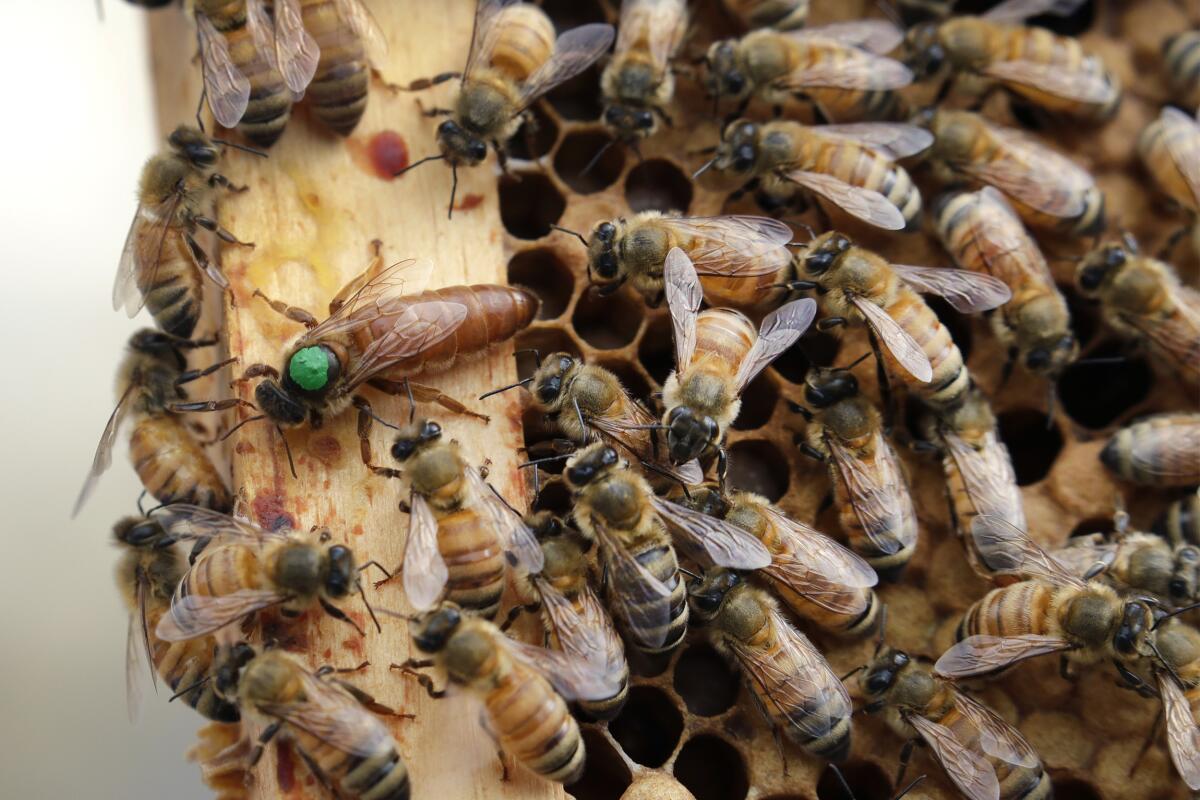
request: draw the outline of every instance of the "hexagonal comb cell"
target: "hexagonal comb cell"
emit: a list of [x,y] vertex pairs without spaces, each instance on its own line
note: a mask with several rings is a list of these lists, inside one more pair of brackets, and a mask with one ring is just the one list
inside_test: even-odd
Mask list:
[[627,757],[644,766],[655,768],[664,764],[673,752],[683,730],[683,718],[672,699],[665,692],[651,686],[637,686],[630,691],[628,701],[617,718],[609,722],[609,731]]
[[718,715],[732,707],[737,698],[741,679],[727,662],[711,645],[701,642],[687,647],[677,662],[674,672],[674,687],[685,703],[689,712],[699,716],[709,717]]
[[1145,360],[1130,353],[1124,345],[1115,341],[1105,343],[1092,349],[1082,361],[1068,366],[1060,377],[1057,390],[1064,409],[1073,420],[1088,428],[1096,430],[1107,427],[1149,396],[1155,381],[1153,371]]
[[551,225],[558,222],[565,208],[565,199],[547,176],[538,172],[529,172],[516,175],[502,177],[499,182],[501,219],[507,231],[519,239],[537,239],[549,233]]
[[590,130],[568,134],[559,147],[554,158],[554,168],[559,177],[574,191],[583,194],[588,194],[602,190],[613,184],[619,177],[625,162],[623,146],[608,132],[601,130]]
[[661,386],[675,367],[670,319],[666,316],[657,316],[649,322],[638,346],[638,359],[649,375]]
[[644,305],[630,290],[625,289],[605,298],[596,292],[588,292],[579,298],[572,319],[573,326],[585,342],[598,349],[607,350],[624,347],[634,340],[644,318]]
[[585,728],[582,732],[587,755],[584,773],[569,789],[570,794],[579,800],[618,800],[631,782],[632,776],[625,763],[606,737],[595,729]]
[[559,128],[558,123],[544,111],[540,105],[535,105],[530,110],[532,121],[526,120],[508,145],[509,154],[513,159],[526,160],[539,159],[550,152],[558,138]]
[[699,800],[741,800],[746,797],[749,787],[746,765],[738,750],[721,738],[714,735],[702,734],[692,738],[684,745],[674,763],[674,776]]
[[536,294],[540,302],[537,319],[555,319],[565,311],[574,289],[574,277],[572,271],[558,256],[554,250],[547,248],[534,248],[517,253],[509,262],[507,273],[509,283],[529,289]]
[[[881,769],[873,763],[862,761],[851,761],[839,767],[827,765],[823,771],[817,785],[817,800],[860,800],[864,798],[889,798],[893,790],[890,781]],[[853,793],[846,793],[847,784]],[[840,768],[842,779],[836,773]]]
[[779,401],[779,392],[774,383],[766,372],[759,374],[746,388],[741,395],[742,404],[738,416],[733,423],[733,428],[739,430],[754,430],[763,426],[769,421]]
[[691,179],[678,166],[664,159],[649,159],[634,167],[625,178],[625,196],[628,206],[635,212],[655,210],[665,212],[673,211],[683,213],[688,210],[692,202],[693,190]]
[[600,70],[594,65],[579,75],[554,88],[546,95],[546,99],[561,118],[571,121],[595,121],[600,117],[602,110],[598,89]]
[[1018,485],[1024,486],[1036,483],[1047,475],[1063,447],[1063,437],[1056,424],[1047,425],[1046,412],[1032,409],[1018,409],[999,414],[997,420],[1001,439],[1005,442],[1011,455]]
[[775,502],[782,498],[787,489],[789,480],[789,464],[777,446],[767,439],[749,439],[736,442],[729,449],[728,482],[735,488],[760,494]]

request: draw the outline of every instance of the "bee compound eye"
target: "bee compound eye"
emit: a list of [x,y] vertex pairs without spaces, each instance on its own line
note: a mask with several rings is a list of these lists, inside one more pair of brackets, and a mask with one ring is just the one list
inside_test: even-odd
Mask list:
[[399,439],[392,445],[391,452],[394,458],[400,461],[405,461],[412,455],[415,449],[415,442],[407,439]]
[[442,430],[439,424],[430,420],[423,425],[421,433],[422,439],[427,440],[437,439],[441,436]]

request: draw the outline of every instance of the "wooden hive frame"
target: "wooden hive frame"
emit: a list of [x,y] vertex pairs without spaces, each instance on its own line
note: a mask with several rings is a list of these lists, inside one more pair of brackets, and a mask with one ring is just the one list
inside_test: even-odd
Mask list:
[[[221,327],[231,354],[246,362],[277,360],[280,348],[298,331],[251,297],[254,288],[319,313],[340,285],[366,265],[368,241],[381,237],[388,257],[433,256],[439,285],[504,280],[532,288],[544,302],[539,320],[518,338],[515,346],[570,350],[613,370],[642,397],[659,388],[671,363],[666,310],[648,308],[627,288],[605,300],[590,294],[580,242],[548,228],[551,222],[586,233],[595,222],[646,208],[674,208],[695,215],[754,210],[748,202],[729,204],[727,189],[689,180],[698,159],[687,152],[715,143],[719,129],[696,85],[682,77],[672,113],[675,123],[633,153],[616,146],[585,176],[580,169],[609,137],[598,123],[597,69],[554,92],[538,110],[541,165],[515,161],[515,178],[496,181],[489,167],[460,172],[459,196],[467,207],[446,220],[449,171],[435,164],[393,181],[374,174],[367,151],[372,137],[385,130],[399,134],[413,159],[434,152],[433,123],[419,115],[412,95],[390,95],[375,84],[365,119],[348,141],[322,133],[302,106],[267,161],[231,152],[222,170],[252,191],[220,202],[220,223],[257,248],[223,250],[220,263],[234,286]],[[830,800],[842,796],[824,765],[786,744],[787,772],[769,730],[698,629],[669,661],[634,679],[633,700],[613,724],[584,726],[591,757],[584,779],[570,791],[582,800],[653,798]],[[1042,386],[1021,371],[1000,389],[1002,353],[983,320],[961,318],[938,306],[1000,418],[1002,434],[1014,454],[1032,532],[1046,544],[1105,525],[1119,489],[1095,457],[1108,431],[1138,415],[1195,402],[1184,387],[1136,356],[1124,365],[1069,372],[1050,432],[1043,430]],[[1155,704],[1114,688],[1111,674],[1092,669],[1073,685],[1059,678],[1052,659],[1042,659],[985,688],[983,699],[1023,731],[1045,759],[1060,798],[1168,798],[1185,796],[1159,740],[1129,778],[1127,772],[1154,715]],[[243,428],[229,454],[234,485],[266,526],[286,514],[302,525],[329,524],[367,558],[398,564],[403,540],[398,488],[366,473],[359,462],[351,414],[319,432],[289,434],[300,477],[292,480],[274,434],[267,426]],[[490,744],[474,718],[450,702],[436,703],[385,668],[408,655],[408,636],[398,622],[360,641],[337,621],[308,617],[284,632],[315,663],[372,661],[357,680],[384,702],[419,716],[391,725],[413,776],[414,797],[558,797],[564,790],[520,772],[502,785]],[[1131,142],[1167,95],[1154,61],[1162,37],[1200,19],[1200,8],[1150,0],[1120,11],[1107,4],[1082,39],[1114,68],[1130,91],[1117,118],[1100,131],[1058,132],[1059,142],[1095,172],[1108,197],[1111,218],[1153,243],[1177,224],[1136,166]],[[921,521],[921,543],[904,579],[879,591],[889,608],[889,643],[933,658],[947,646],[961,612],[988,588],[970,572],[948,525],[940,464],[903,451]],[[752,384],[730,439],[732,483],[776,498],[784,508],[837,536],[823,471],[800,455],[791,438],[804,424],[782,401],[799,399],[807,357],[794,350]],[[392,41],[383,76],[401,83],[460,66],[469,39],[472,2],[368,1]],[[496,485],[510,498],[527,496],[516,466],[518,446],[545,438],[545,428],[516,391],[485,401],[490,426],[421,409],[440,419],[476,460],[490,456]],[[154,14],[150,24],[162,131],[192,117],[199,76],[178,54],[193,50],[191,29],[178,14]],[[853,750],[845,770],[860,800],[887,798],[902,743],[876,719],[856,717]],[[431,381],[477,408],[474,396],[516,378],[509,344],[487,359]],[[248,795],[258,798],[320,796],[302,769],[272,749]],[[888,236],[846,224],[851,233],[899,263],[945,264],[949,261],[930,235]],[[1121,349],[1090,308],[1069,290],[1074,264],[1056,260],[1053,270],[1071,299],[1085,353]],[[545,1],[559,28],[604,19],[615,23],[617,0]],[[860,335],[806,337],[805,351],[820,363],[846,363],[866,348]],[[813,635],[839,674],[865,661],[874,643]],[[940,769],[921,754],[909,773],[930,776],[909,798],[956,797]],[[872,2],[814,2],[810,25],[873,13]],[[1135,525],[1147,525],[1169,498],[1163,492],[1124,492]],[[715,26],[730,24],[713,0],[696,4],[699,31],[688,47],[704,44]],[[1051,257],[1078,253],[1081,244],[1041,240]],[[241,795],[240,774],[211,779],[229,797]],[[380,398],[375,408],[393,420],[405,413],[401,401]],[[376,602],[398,607],[399,589],[385,589]],[[877,392],[870,366],[858,371],[867,393]],[[229,732],[209,728],[206,753]],[[1179,265],[1194,284],[1195,262],[1189,253]],[[563,494],[549,489],[543,503],[561,508]],[[929,176],[919,168],[913,172],[931,200]],[[1005,103],[998,97],[988,111],[1003,120]],[[430,100],[448,97],[452,84],[430,93]]]

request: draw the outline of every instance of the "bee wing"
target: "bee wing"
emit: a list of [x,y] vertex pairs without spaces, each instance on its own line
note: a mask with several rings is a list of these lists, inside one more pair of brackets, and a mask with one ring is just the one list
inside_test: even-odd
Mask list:
[[111,465],[113,447],[122,422],[127,414],[134,396],[136,387],[131,383],[122,394],[108,420],[94,454],[92,465],[73,507],[71,518],[77,516],[95,488],[100,477]]
[[740,364],[735,380],[736,391],[740,394],[759,372],[794,344],[809,327],[816,315],[817,305],[812,298],[804,298],[787,303],[764,317],[754,344]]
[[602,438],[626,450],[644,464],[652,464],[652,468],[673,479],[689,485],[703,482],[703,473],[696,459],[681,465],[671,464],[665,456],[665,451],[660,454],[655,454],[653,442],[656,432],[651,428],[659,422],[621,386],[625,399],[618,416],[594,416],[586,419],[587,424],[598,432]]
[[1105,541],[1102,534],[1094,534],[1086,539],[1074,537],[1069,544],[1052,551],[1048,554],[1070,574],[1081,577],[1094,569],[1098,563],[1106,569],[1114,562],[1118,553],[1119,543]]
[[945,677],[956,678],[977,676],[993,672],[1020,661],[1033,657],[1071,649],[1071,643],[1059,638],[1037,634],[1024,634],[1006,637],[987,635],[974,635],[960,641],[944,652],[935,665],[935,672]]
[[882,194],[874,190],[851,185],[833,176],[822,173],[797,170],[786,173],[784,178],[814,192],[832,202],[846,212],[874,226],[887,230],[902,230],[906,225],[903,215],[899,209]]
[[174,541],[180,542],[219,539],[223,542],[235,541],[256,546],[260,546],[269,542],[287,540],[291,533],[286,530],[268,531],[246,520],[204,507],[181,503],[174,503],[156,510],[153,514]]
[[593,518],[593,525],[601,541],[612,587],[608,594],[616,612],[626,624],[631,638],[642,646],[652,648],[661,646],[665,640],[670,619],[670,590],[625,550],[622,544],[609,534],[602,524]]
[[621,675],[608,672],[602,667],[587,659],[517,641],[506,636],[497,635],[496,640],[513,656],[545,677],[566,700],[603,700],[614,696],[621,688]]
[[747,570],[764,568],[771,564],[771,554],[761,542],[744,529],[723,520],[687,508],[651,494],[651,501],[655,509],[671,531],[676,534],[675,540],[689,557],[701,562],[727,568]]
[[404,556],[402,581],[407,599],[418,610],[426,610],[432,607],[441,595],[448,578],[448,570],[438,547],[438,522],[430,506],[423,495],[414,492],[411,496],[409,525]]
[[873,463],[865,467],[838,439],[830,438],[826,440],[835,465],[852,499],[851,505],[872,544],[885,554],[894,554],[910,544],[914,531],[904,532],[904,540],[898,534],[886,538],[875,532],[880,530],[899,533],[909,526],[904,523],[913,513],[907,486],[891,449],[882,439],[878,439]]
[[969,800],[1000,800],[1000,786],[993,767],[984,757],[958,740],[952,729],[917,714],[905,714],[904,719],[914,727],[928,745],[951,779]]
[[1176,298],[1177,314],[1169,318],[1150,321],[1133,315],[1121,315],[1122,320],[1136,329],[1162,350],[1167,353],[1188,373],[1193,377],[1200,376],[1200,313],[1195,309],[1189,308],[1189,299],[1185,296]]
[[1083,193],[1095,186],[1093,175],[1069,158],[1017,131],[996,126],[989,126],[992,136],[1001,143],[987,160],[979,159],[956,165],[961,171],[975,177],[1043,213],[1060,218],[1078,217],[1086,209]]
[[990,63],[982,70],[985,75],[1004,81],[1020,83],[1063,98],[1090,103],[1105,103],[1112,98],[1116,90],[1107,80],[1103,71],[1095,62],[1095,56],[1088,56],[1080,66],[1069,72],[1056,65],[1050,65],[1024,60],[999,61]]
[[1049,286],[1054,286],[1054,280],[1047,263],[1036,241],[1031,237],[1003,194],[991,186],[986,186],[973,194],[977,211],[968,218],[971,233],[970,240],[975,242],[980,261],[987,269],[989,274],[1011,286],[1020,284],[1031,278]]
[[352,31],[362,40],[367,59],[377,66],[389,50],[387,39],[380,26],[367,6],[360,0],[338,0],[337,9]]
[[588,662],[605,674],[619,674],[623,671],[625,659],[623,646],[598,598],[586,587],[581,590],[574,603],[548,581],[537,578],[537,584],[541,601],[564,653],[571,656]]
[[1021,496],[1010,457],[1004,444],[991,431],[986,435],[984,447],[976,449],[953,432],[943,431],[942,436],[951,457],[961,476],[966,490],[977,512],[1001,517],[1019,529],[1023,529],[1026,523]]
[[514,4],[518,0],[478,0],[467,61],[463,71],[463,83],[471,76],[476,67],[488,63],[496,42],[499,31],[494,24],[500,12],[506,7]]
[[979,733],[979,743],[984,753],[1010,764],[1031,769],[1040,765],[1040,760],[1036,752],[1016,729],[969,695],[960,691],[955,693],[954,702],[958,711],[972,723]]
[[1011,289],[1001,280],[988,274],[951,268],[932,268],[912,265],[892,264],[893,268],[905,282],[920,292],[942,296],[957,311],[964,314],[972,314],[996,308],[1010,301],[1012,297]]
[[927,130],[911,124],[878,122],[822,125],[817,129],[821,135],[833,136],[854,141],[893,159],[902,159],[927,150],[933,144],[934,136]]
[[503,501],[493,488],[484,480],[477,469],[468,466],[466,471],[473,494],[493,524],[508,553],[512,556],[524,571],[531,573],[540,573],[544,563],[543,553],[537,539],[521,517]]
[[[772,564],[764,570],[792,586],[798,592],[821,604],[823,597],[822,589],[831,587],[837,595],[845,594],[845,589],[868,588],[878,584],[878,577],[873,568],[858,555],[822,533],[793,519],[778,509],[764,505],[761,510],[775,527],[777,534],[788,543],[786,552],[773,554]],[[824,602],[833,602],[828,597]]]
[[517,104],[519,113],[527,108],[532,102],[555,86],[579,74],[606,52],[612,44],[615,32],[610,24],[592,23],[566,31],[557,38],[553,55],[528,78],[523,85]]
[[225,39],[204,13],[196,13],[195,18],[197,26],[204,84],[209,107],[218,123],[224,128],[234,128],[241,119],[248,105],[251,89],[250,83],[233,62]]
[[[315,74],[320,59],[320,48],[314,38],[308,33],[303,24],[302,11],[299,0],[274,0],[275,30],[274,49],[278,66],[288,88],[296,95],[303,94]],[[261,0],[251,0],[253,6]]]
[[671,57],[680,44],[687,27],[687,17],[686,0],[622,0],[614,56],[627,52],[633,47],[643,43],[657,72],[661,74],[666,70]]
[[817,59],[803,67],[797,68],[774,83],[779,90],[802,93],[809,88],[835,88],[872,91],[897,89],[911,84],[914,76],[911,70],[899,61],[874,54],[834,39],[809,35],[806,40],[831,51],[826,57]]
[[1030,17],[1046,14],[1061,16],[1068,16],[1081,6],[1085,0],[1006,0],[993,8],[983,15],[985,19],[995,22],[1017,24]]
[[303,669],[303,700],[283,703],[259,703],[258,709],[269,716],[281,719],[305,731],[332,748],[354,756],[366,758],[376,755],[387,745],[392,736],[386,726],[348,691],[332,683],[320,679]]
[[1188,115],[1171,106],[1166,106],[1161,111],[1159,121],[1163,128],[1163,140],[1166,144],[1172,161],[1185,180],[1194,198],[1200,200],[1200,161],[1197,157],[1197,152],[1200,148],[1197,142],[1200,138],[1200,126],[1195,118]]
[[1165,716],[1168,746],[1172,762],[1188,787],[1194,791],[1200,790],[1200,728],[1193,717],[1189,702],[1171,675],[1165,671],[1158,673],[1157,678]]
[[335,335],[349,333],[371,324],[387,314],[396,300],[420,292],[433,269],[432,262],[427,259],[400,261],[372,275],[372,266],[351,281],[341,290],[331,305],[335,307],[327,318],[301,338],[300,345],[306,346]]
[[1085,583],[1067,571],[1026,533],[999,516],[981,515],[972,520],[971,533],[977,551],[987,567],[995,572],[1014,573],[1060,585],[1083,587]]
[[364,350],[357,363],[346,375],[347,385],[351,387],[359,385],[397,362],[433,347],[453,335],[467,317],[467,307],[459,303],[437,300],[406,300],[402,311],[394,316],[392,327],[385,333],[372,341]]
[[1200,450],[1200,419],[1186,425],[1173,425],[1148,429],[1133,438],[1129,456],[1132,468],[1150,474],[1176,479],[1188,477],[1196,473],[1197,454]]
[[688,254],[699,275],[716,275],[732,277],[749,277],[772,274],[791,263],[791,255],[785,246],[793,240],[793,232],[789,226],[777,220],[763,217],[730,215],[732,216],[665,218],[656,221],[662,226],[692,238],[693,243]]
[[932,365],[919,344],[894,320],[884,310],[867,299],[849,295],[849,300],[863,315],[871,329],[891,354],[904,369],[920,381],[927,383],[932,380]]
[[[114,311],[123,308],[131,319],[144,307],[145,300],[138,281],[139,272],[144,272],[143,285],[154,286],[169,231],[182,197],[181,192],[173,192],[166,200],[155,206],[139,205],[123,246],[112,293],[112,304]],[[147,230],[139,235],[144,224]]]
[[703,299],[703,291],[696,271],[690,259],[680,248],[675,247],[667,254],[664,264],[664,290],[670,311],[675,343],[676,370],[683,371],[690,365],[695,350],[698,312]]
[[134,607],[130,614],[127,633],[125,667],[127,711],[130,722],[136,721],[139,712],[141,695],[141,685],[147,670],[157,691],[157,673],[154,667],[146,610],[149,588],[149,582],[139,567],[136,578],[137,582]]
[[831,39],[882,55],[894,50],[904,39],[904,31],[889,21],[873,19],[834,23],[786,32],[782,34],[793,39],[800,40],[816,38]]
[[161,617],[156,627],[155,635],[158,639],[171,642],[189,640],[212,633],[257,611],[282,602],[287,596],[273,590],[245,589],[225,595],[181,595],[178,589],[173,597],[168,612]]

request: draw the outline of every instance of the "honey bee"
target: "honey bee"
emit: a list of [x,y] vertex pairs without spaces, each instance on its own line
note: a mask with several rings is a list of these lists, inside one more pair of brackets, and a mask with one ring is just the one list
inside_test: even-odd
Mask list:
[[727,124],[713,159],[696,171],[697,176],[710,167],[757,184],[756,200],[766,211],[776,211],[792,204],[808,191],[868,224],[888,230],[915,231],[920,223],[921,195],[906,171],[895,161],[926,149],[933,140],[929,132],[911,125],[892,123],[862,123],[843,125],[808,125],[782,120],[761,124],[742,119]]
[[1144,166],[1161,191],[1193,217],[1200,212],[1200,123],[1194,118],[1173,107],[1167,106],[1161,110],[1159,117],[1142,131],[1137,142],[1137,152]]
[[243,519],[191,505],[175,504],[158,510],[155,515],[174,541],[209,541],[196,557],[173,595],[168,612],[158,621],[154,635],[167,642],[178,642],[209,635],[260,610],[276,606],[285,617],[296,617],[317,605],[334,618],[347,622],[364,635],[362,628],[331,602],[357,591],[370,611],[358,577],[360,571],[350,547],[330,543],[331,533],[324,529],[303,534],[295,531],[267,531]]
[[1143,595],[1148,593],[1164,599],[1174,606],[1188,605],[1200,599],[1200,549],[1190,544],[1175,545],[1152,533],[1125,531],[1122,524],[1111,539],[1101,534],[1073,538],[1067,545],[1050,551],[1050,555],[1074,575],[1088,577],[1101,571],[1121,587],[1136,590]]
[[1113,435],[1100,453],[1101,462],[1123,480],[1154,487],[1193,486],[1200,484],[1200,414],[1176,413],[1165,413],[1147,417],[1125,427]]
[[743,680],[771,725],[812,755],[835,762],[844,761],[850,750],[852,705],[848,692],[819,651],[786,620],[769,594],[752,586],[736,573],[719,569],[691,582],[688,599],[699,621],[711,626],[710,638],[716,648],[743,671]]
[[1155,624],[1167,623],[1155,630],[1156,655],[1158,660],[1154,673],[1166,723],[1168,751],[1178,774],[1193,792],[1200,790],[1200,725],[1197,721],[1200,710],[1200,631],[1175,619],[1167,619]]
[[[441,425],[430,420],[416,420],[399,431],[390,452],[404,466],[410,487],[409,522],[402,571],[403,585],[408,600],[416,609],[427,610],[444,596],[469,611],[489,619],[496,615],[504,588],[509,556],[529,572],[539,572],[543,565],[541,549],[529,529],[513,515],[475,469],[460,454],[457,442],[443,442]],[[360,433],[365,436],[369,431],[365,421],[360,421]],[[383,474],[399,474],[382,468]]]
[[1132,237],[1127,237],[1126,245],[1110,244],[1097,249],[1080,263],[1076,277],[1077,284],[1084,296],[1100,300],[1106,323],[1121,335],[1144,344],[1153,357],[1191,384],[1200,384],[1200,292],[1182,285],[1168,263],[1140,254]]
[[1023,222],[1033,227],[1074,236],[1094,236],[1105,227],[1105,198],[1091,174],[1070,159],[1020,131],[991,124],[981,115],[965,111],[937,110],[928,115],[928,125],[934,136],[934,144],[928,157],[947,182],[966,182],[975,187],[990,187],[1003,193]]
[[756,569],[768,566],[772,557],[763,545],[741,529],[655,496],[646,480],[621,462],[615,449],[599,441],[576,452],[569,459],[563,476],[574,497],[572,516],[579,530],[590,541],[598,543],[609,585],[607,594],[617,620],[625,629],[635,647],[646,653],[666,653],[678,646],[686,632],[688,616],[685,587],[679,573],[678,561],[667,526],[687,556],[706,564],[741,569]]
[[216,186],[237,190],[215,167],[219,156],[218,144],[196,128],[181,125],[167,138],[171,151],[153,156],[143,167],[138,190],[139,204],[122,251],[112,294],[113,310],[124,308],[131,318],[147,305],[158,326],[169,334],[185,338],[192,335],[200,315],[203,292],[201,271],[224,290],[230,287],[227,280],[194,237],[199,227],[215,232],[225,242],[247,246],[202,212]]
[[732,492],[725,496],[714,484],[690,491],[691,500],[681,500],[685,505],[729,522],[747,531],[766,546],[771,555],[771,564],[761,570],[776,595],[796,614],[827,631],[840,635],[857,636],[873,629],[879,617],[879,602],[873,589],[878,579],[873,569],[860,557],[820,532],[798,521],[763,497],[749,492]]
[[739,38],[713,42],[705,56],[705,88],[717,103],[724,97],[740,104],[740,115],[753,97],[774,105],[779,111],[790,98],[807,99],[825,120],[882,119],[895,113],[898,101],[893,91],[911,84],[914,74],[903,64],[884,55],[902,42],[905,35],[896,26],[881,20],[861,20],[799,30],[760,29]]
[[980,16],[958,15],[941,22],[922,25],[910,30],[909,47],[929,71],[934,71],[944,62],[948,63],[955,79],[962,75],[977,76],[1003,88],[1030,104],[1053,114],[1098,121],[1107,120],[1114,115],[1121,99],[1120,83],[1099,58],[1086,52],[1076,39],[1057,35],[1044,28],[1023,25],[1024,19],[1044,13],[1068,15],[1081,5],[1081,0],[1006,0]]
[[592,662],[601,673],[612,678],[619,688],[611,697],[580,701],[580,708],[594,720],[612,720],[621,711],[628,696],[629,669],[625,656],[624,645],[603,605],[589,584],[589,543],[575,530],[548,511],[540,511],[527,518],[526,523],[540,544],[544,565],[539,573],[518,572],[514,585],[522,605],[514,607],[509,619],[515,619],[515,612],[535,608],[540,610],[548,645],[577,659]]
[[262,0],[194,0],[194,11],[206,98],[214,118],[224,128],[237,128],[248,140],[262,147],[272,146],[284,131],[291,114],[293,96],[279,69],[273,44],[275,30],[270,16]]
[[[618,687],[618,677],[598,671],[592,663],[562,653],[518,642],[503,635],[495,625],[478,617],[465,614],[453,603],[445,602],[419,619],[412,638],[418,651],[434,656],[431,660],[413,660],[392,666],[412,674],[415,668],[434,666],[445,672],[450,684],[470,690],[484,705],[484,724],[503,752],[512,756],[529,770],[553,781],[570,784],[582,775],[586,750],[577,723],[567,710],[566,699],[597,700],[614,696]],[[443,696],[446,690],[435,691],[430,676],[418,673],[422,687],[434,698]]]
[[720,308],[699,311],[704,295],[695,267],[682,250],[674,247],[666,256],[663,275],[674,335],[676,367],[663,386],[664,423],[670,460],[680,465],[716,449],[723,481],[726,461],[723,443],[729,426],[736,420],[741,404],[740,395],[765,366],[793,345],[808,328],[816,314],[816,303],[810,299],[795,300],[766,315],[758,332],[742,312]]
[[826,463],[842,528],[852,549],[861,556],[886,580],[897,579],[915,551],[918,533],[917,519],[907,481],[896,453],[883,435],[881,415],[859,392],[857,378],[846,369],[816,368],[806,378],[806,400],[816,411],[795,406],[809,421],[802,447],[803,452]]
[[[798,257],[797,274],[806,279],[791,283],[792,288],[818,291],[821,310],[831,316],[819,324],[822,328],[862,318],[870,329],[877,362],[883,365],[935,412],[943,412],[960,404],[970,381],[961,353],[933,311],[914,290],[942,295],[959,313],[975,313],[1000,306],[1012,299],[1010,289],[996,277],[973,272],[892,264],[871,251],[854,245],[848,237],[833,230],[817,237],[808,245],[807,254]],[[882,354],[876,342],[883,342]]]
[[613,56],[601,76],[601,89],[605,104],[603,119],[619,138],[626,140],[654,135],[660,118],[670,124],[665,110],[674,95],[674,78],[668,63],[679,47],[687,28],[687,13],[686,0],[623,0]]
[[371,75],[370,64],[378,61],[387,50],[386,40],[370,12],[359,0],[274,0],[275,30],[274,53],[285,83],[296,97],[308,92],[314,115],[336,133],[344,136],[350,134],[358,124],[366,108]]
[[998,517],[977,516],[971,525],[976,549],[990,571],[1032,577],[992,591],[968,609],[956,632],[958,641],[937,660],[935,671],[945,677],[969,677],[994,673],[1026,658],[1061,652],[1064,676],[1070,665],[1111,661],[1121,669],[1150,653],[1153,618],[1151,607],[1141,598],[1123,600],[1113,588],[1098,580],[1083,580],[1070,573],[1026,534]]
[[[489,145],[495,150],[503,170],[507,159],[505,144],[514,136],[528,116],[528,110],[534,101],[557,85],[582,72],[611,47],[615,33],[610,24],[587,24],[566,32],[554,40],[554,25],[544,11],[530,3],[514,3],[510,0],[478,0],[471,45],[453,110],[436,108],[426,114],[451,116],[436,128],[440,155],[429,157],[408,168],[428,160],[445,160],[452,170],[454,186],[448,207],[453,210],[458,167],[475,167],[486,158]],[[409,90],[423,89],[460,75],[452,72],[410,83]]]
[[527,290],[495,285],[474,285],[413,292],[410,284],[431,268],[428,263],[401,262],[385,268],[378,252],[369,269],[346,285],[330,303],[329,316],[319,323],[308,311],[265,298],[274,310],[308,329],[289,349],[281,371],[265,363],[248,367],[239,382],[266,376],[255,388],[256,403],[269,420],[280,426],[321,425],[325,416],[342,413],[355,399],[354,391],[364,383],[394,395],[409,390],[415,399],[435,402],[456,413],[473,414],[467,408],[434,388],[413,383],[408,379],[424,372],[448,370],[455,362],[508,340],[533,320],[539,303]]
[[1030,236],[1000,192],[989,186],[979,191],[946,194],[936,204],[937,230],[943,245],[959,267],[999,279],[1009,288],[1012,298],[989,320],[997,338],[1010,352],[1006,375],[1015,359],[1032,372],[1053,381],[1078,355],[1079,345],[1072,331],[1069,309],[1035,240]]
[[183,350],[214,346],[217,341],[180,339],[152,329],[144,329],[131,336],[127,352],[118,372],[118,400],[102,434],[88,475],[73,508],[72,517],[78,514],[112,461],[112,450],[123,422],[128,416],[133,419],[130,441],[130,458],[146,490],[162,504],[185,502],[227,512],[234,502],[223,478],[180,415],[190,411],[217,410],[230,407],[229,401],[189,402],[182,386],[228,365],[233,359],[214,364],[204,369],[188,370]]
[[251,645],[243,642],[222,649],[216,669],[217,690],[240,708],[244,717],[258,723],[263,728],[247,760],[253,768],[272,739],[283,732],[317,779],[331,795],[354,800],[409,800],[410,778],[395,741],[387,727],[370,711],[383,709],[368,694],[333,676],[329,666],[312,673],[293,656],[277,649],[257,653]]
[[1174,93],[1173,99],[1185,108],[1197,108],[1200,104],[1200,30],[1187,30],[1169,37],[1163,42],[1163,55],[1169,82]]
[[126,687],[130,721],[136,717],[140,699],[140,681],[147,670],[154,681],[160,676],[165,684],[189,706],[208,719],[226,723],[239,721],[238,708],[217,696],[210,679],[213,660],[213,646],[210,640],[196,639],[185,642],[167,642],[157,639],[153,631],[160,618],[167,612],[172,594],[186,571],[186,563],[157,519],[142,516],[124,518],[114,526],[114,537],[122,552],[116,571],[117,583],[130,614],[126,648]]
[[792,31],[802,28],[806,25],[810,4],[809,0],[723,0],[723,4],[727,12],[735,17],[748,29],[756,29],[769,27],[779,31]]
[[927,665],[896,649],[882,647],[859,677],[869,713],[883,712],[885,721],[894,732],[907,740],[901,753],[902,775],[918,738],[928,746],[958,789],[970,800],[1046,800],[1054,795],[1051,783],[1038,755],[1018,731],[989,709],[946,680],[934,674]]
[[1185,544],[1200,545],[1200,492],[1195,492],[1182,499],[1172,502],[1154,524],[1152,530],[1169,541],[1174,546]]
[[484,397],[522,385],[529,385],[534,408],[552,419],[560,432],[577,446],[599,440],[620,448],[652,470],[687,484],[694,484],[703,481],[703,472],[698,463],[672,464],[658,432],[659,423],[623,386],[614,374],[598,365],[586,364],[579,358],[560,351],[542,359],[531,377],[512,385],[486,393]]
[[968,561],[973,569],[986,579],[993,577],[984,560],[975,549],[971,528],[973,519],[980,515],[999,517],[1020,530],[1027,529],[1022,497],[1008,450],[998,435],[995,417],[985,395],[973,385],[967,391],[961,405],[940,415],[927,415],[922,424],[925,440],[936,445],[941,452],[950,515],[958,535],[965,548]]

